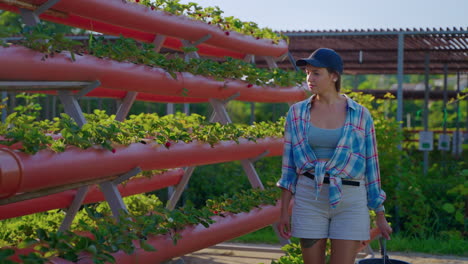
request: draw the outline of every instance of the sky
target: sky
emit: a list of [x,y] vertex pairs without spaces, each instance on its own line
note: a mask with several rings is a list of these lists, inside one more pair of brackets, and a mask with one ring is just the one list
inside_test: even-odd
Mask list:
[[468,28],[468,0],[180,0],[181,3],[195,2],[202,7],[217,6],[224,11],[224,16],[233,16],[242,20],[255,22],[262,28],[266,27],[276,30],[336,30],[375,29],[401,29],[411,28],[423,29],[444,28]]

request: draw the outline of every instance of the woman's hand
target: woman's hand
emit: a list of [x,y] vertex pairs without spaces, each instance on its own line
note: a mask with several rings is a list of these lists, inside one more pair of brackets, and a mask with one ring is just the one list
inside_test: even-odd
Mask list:
[[286,239],[290,239],[291,235],[290,228],[290,217],[288,213],[282,213],[278,225],[278,230],[281,237]]
[[384,212],[377,212],[376,215],[377,215],[376,222],[377,225],[380,230],[382,235],[385,239],[390,240],[390,235],[393,231],[386,219],[385,216]]
[[279,233],[282,238],[288,239],[291,237],[291,233],[290,214],[289,212],[290,202],[292,198],[292,194],[289,190],[283,189],[282,188],[281,201],[281,214],[280,219],[278,223],[278,229]]

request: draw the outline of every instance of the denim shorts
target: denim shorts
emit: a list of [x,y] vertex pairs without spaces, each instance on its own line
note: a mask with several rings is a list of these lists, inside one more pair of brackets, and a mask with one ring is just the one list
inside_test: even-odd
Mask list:
[[333,209],[329,204],[329,184],[323,184],[317,200],[315,198],[315,190],[314,181],[302,175],[299,177],[296,189],[294,204],[292,212],[291,229],[293,237],[315,239],[320,239],[324,238],[362,241],[370,239],[370,221],[369,210],[367,206],[367,196],[364,181],[360,181],[360,186],[356,186],[342,185],[342,198],[339,204]]

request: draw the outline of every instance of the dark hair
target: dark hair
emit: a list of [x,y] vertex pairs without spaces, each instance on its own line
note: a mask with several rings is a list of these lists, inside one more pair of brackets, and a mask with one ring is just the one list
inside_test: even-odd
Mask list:
[[341,88],[341,76],[336,70],[329,68],[327,68],[327,70],[329,74],[333,74],[333,73],[337,75],[338,77],[337,81],[335,83],[335,88],[337,92],[340,92]]

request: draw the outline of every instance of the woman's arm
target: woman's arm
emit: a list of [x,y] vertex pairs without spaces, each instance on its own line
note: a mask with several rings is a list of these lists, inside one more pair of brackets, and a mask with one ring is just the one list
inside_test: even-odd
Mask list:
[[378,158],[377,144],[374,124],[369,112],[369,119],[366,125],[366,169],[365,176],[368,201],[368,207],[373,210],[374,210],[377,216],[376,223],[381,232],[383,237],[390,240],[390,234],[392,233],[392,229],[389,225],[385,217],[385,210],[383,203],[386,198],[386,194],[381,188],[380,172]]
[[291,237],[291,229],[290,220],[289,207],[292,196],[292,194],[289,190],[283,189],[282,188],[281,201],[281,213],[280,220],[278,226],[279,232],[281,237],[288,239]]

